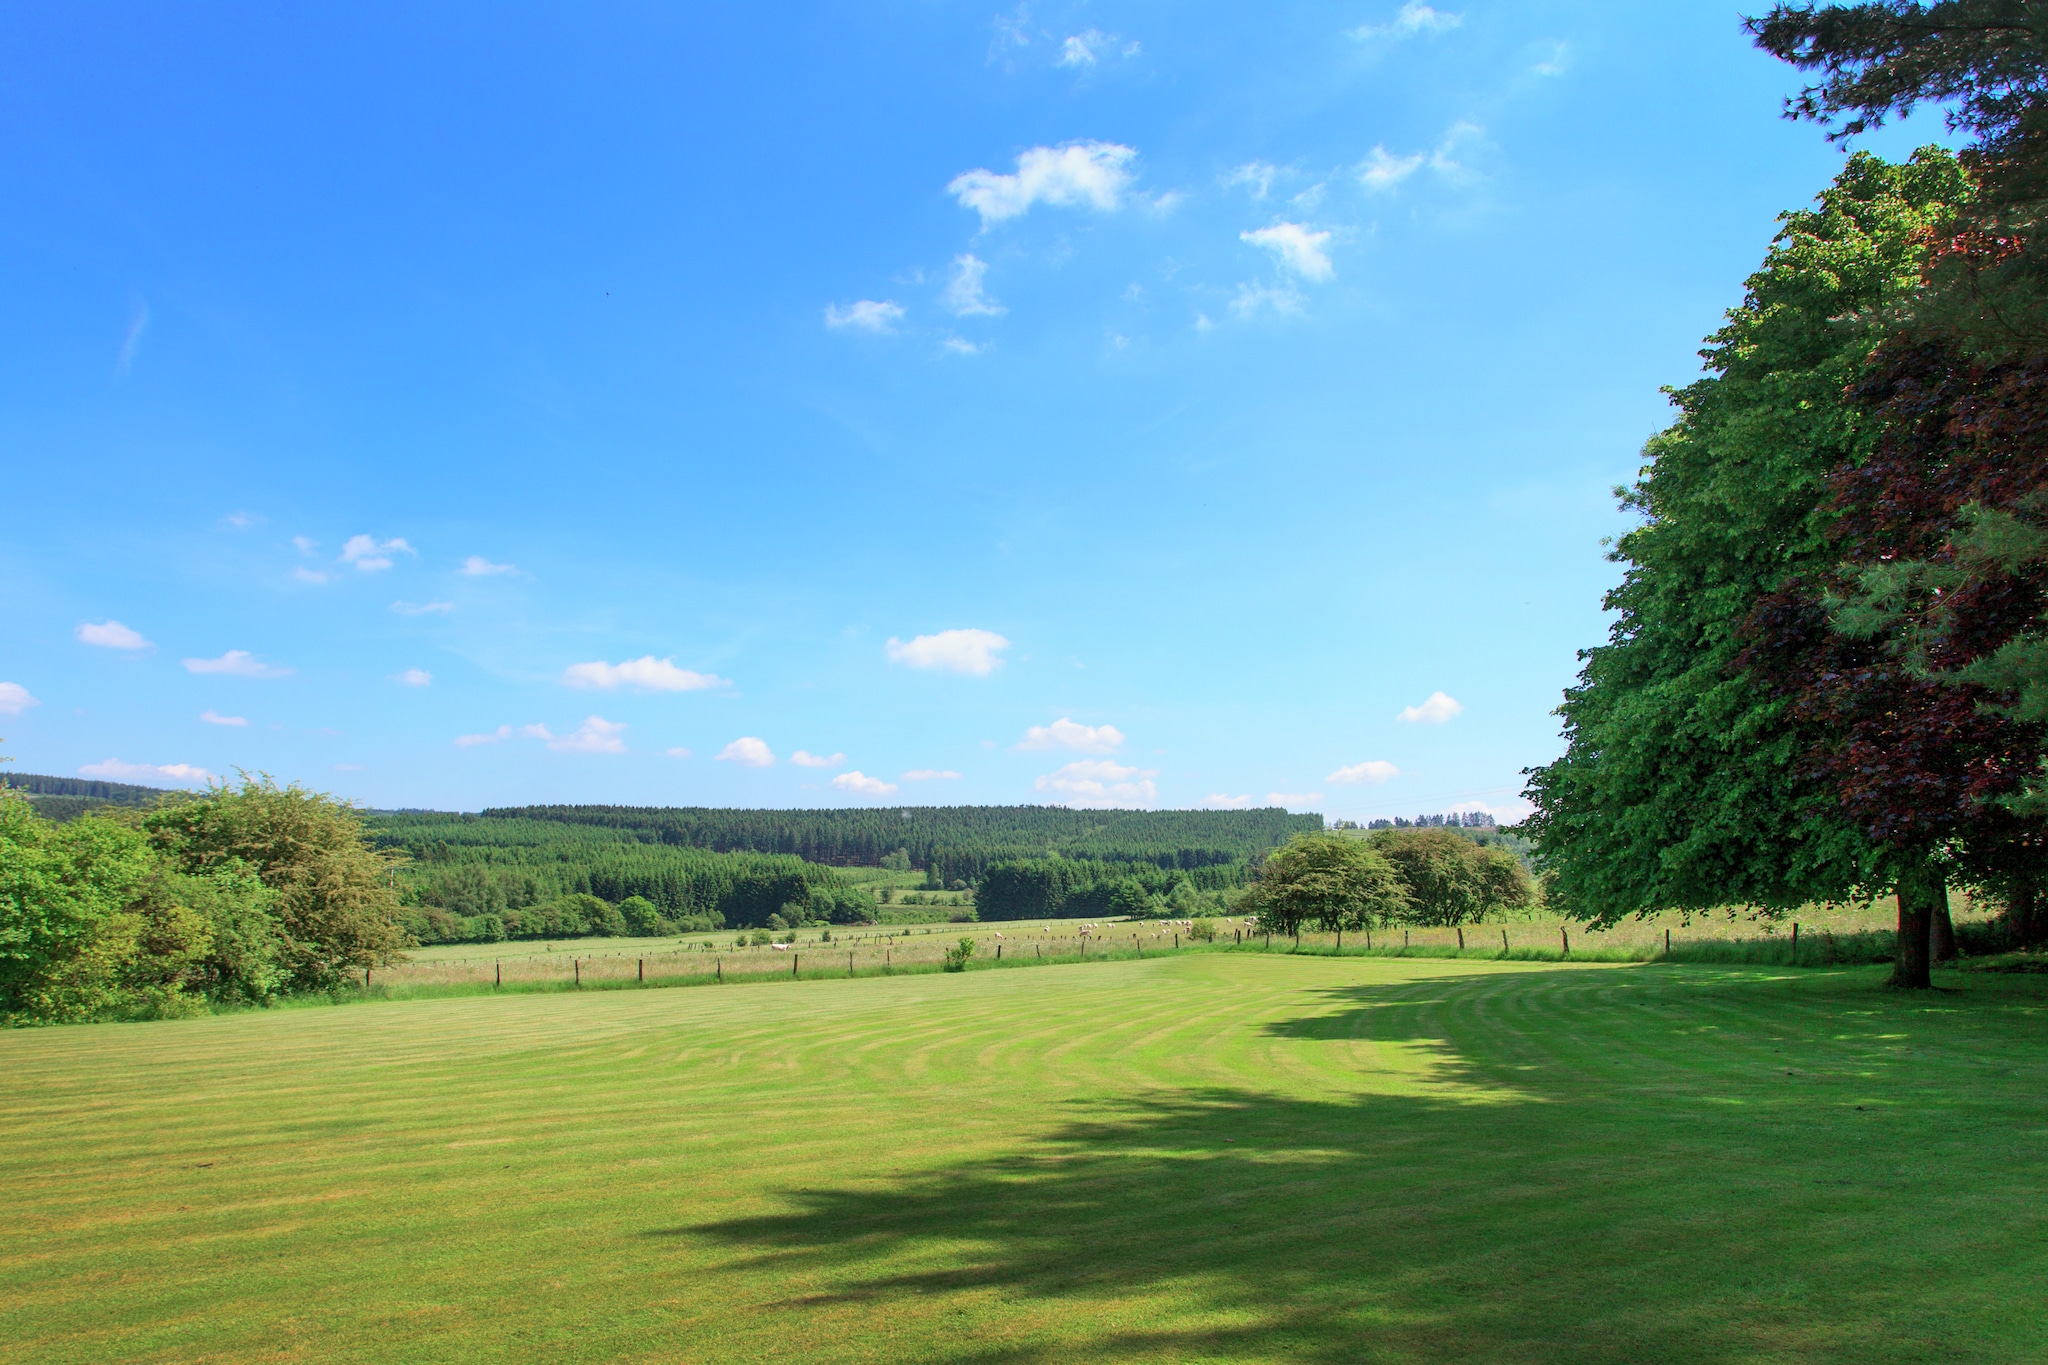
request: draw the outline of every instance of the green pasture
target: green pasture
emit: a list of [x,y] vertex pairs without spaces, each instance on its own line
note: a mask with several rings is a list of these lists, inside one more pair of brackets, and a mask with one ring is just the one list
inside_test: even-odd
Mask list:
[[1205,952],[1075,966],[701,988],[434,999],[0,1034],[0,1163],[8,1173],[8,1235],[0,1245],[0,1361],[1384,1361],[1388,1362],[2023,1361],[2048,1358],[2048,1045],[2043,978],[1953,972],[1926,998],[1880,990],[1883,969],[1722,968]]

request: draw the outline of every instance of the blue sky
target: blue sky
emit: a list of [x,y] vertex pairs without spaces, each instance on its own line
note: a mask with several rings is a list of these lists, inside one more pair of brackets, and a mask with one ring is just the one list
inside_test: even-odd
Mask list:
[[[36,7],[15,11],[0,64],[0,490],[0,728],[17,769],[163,783],[260,769],[373,804],[465,808],[547,801],[738,805],[901,803],[1268,804],[1360,817],[1475,807],[1517,812],[1521,770],[1556,754],[1559,694],[1602,629],[1617,484],[1771,236],[1775,216],[1821,188],[1842,154],[1777,111],[1797,76],[1747,47],[1733,7],[1686,3],[924,4]],[[1893,155],[1940,130],[1917,125],[1868,144]]]

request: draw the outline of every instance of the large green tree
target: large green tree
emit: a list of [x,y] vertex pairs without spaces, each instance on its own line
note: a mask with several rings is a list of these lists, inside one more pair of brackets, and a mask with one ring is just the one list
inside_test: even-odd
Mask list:
[[1845,400],[1897,308],[1919,286],[1928,233],[1971,194],[1965,174],[1950,154],[1926,148],[1902,165],[1857,153],[1812,208],[1789,213],[1744,298],[1703,352],[1709,374],[1673,395],[1679,419],[1649,443],[1642,475],[1619,497],[1642,521],[1616,543],[1612,557],[1627,568],[1605,604],[1617,614],[1607,644],[1584,653],[1581,676],[1561,707],[1568,750],[1557,762],[1531,771],[1532,830],[1563,909],[1599,923],[1670,908],[1702,910],[1738,902],[1776,911],[1869,887],[1887,875],[1867,837],[1844,813],[1835,792],[1802,762],[1812,743],[1787,700],[1738,662],[1745,624],[1758,602],[1799,575],[1823,570],[1836,560],[1829,475],[1864,458],[1875,437],[1867,415]]
[[1291,934],[1311,925],[1339,934],[1391,920],[1407,910],[1410,897],[1393,865],[1369,843],[1335,834],[1300,834],[1268,857],[1253,888],[1238,906],[1257,915],[1261,928]]

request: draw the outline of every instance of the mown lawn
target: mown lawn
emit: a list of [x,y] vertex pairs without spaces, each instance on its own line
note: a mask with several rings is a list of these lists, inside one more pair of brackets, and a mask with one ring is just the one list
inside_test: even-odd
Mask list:
[[1033,970],[683,989],[428,1000],[0,1034],[0,1141],[8,1234],[0,1243],[0,1361],[1509,1361],[2036,1361],[2048,1358],[2048,980],[1971,975],[1922,1000],[1879,991],[1880,972],[1208,954]]

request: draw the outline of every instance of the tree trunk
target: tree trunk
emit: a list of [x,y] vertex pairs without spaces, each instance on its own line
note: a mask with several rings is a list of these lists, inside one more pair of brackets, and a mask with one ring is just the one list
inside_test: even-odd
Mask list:
[[1933,907],[1931,930],[1932,960],[1939,963],[1954,961],[1959,955],[1945,884]]
[[1931,860],[1922,856],[1907,865],[1900,873],[1896,887],[1898,904],[1898,941],[1894,972],[1889,984],[1902,989],[1926,989],[1931,987],[1932,936],[1935,906],[1946,906],[1945,874]]
[[2009,946],[2022,949],[2036,946],[2042,935],[2041,916],[2038,912],[2036,886],[2030,878],[2017,879],[2008,892],[2003,920],[2005,933]]

